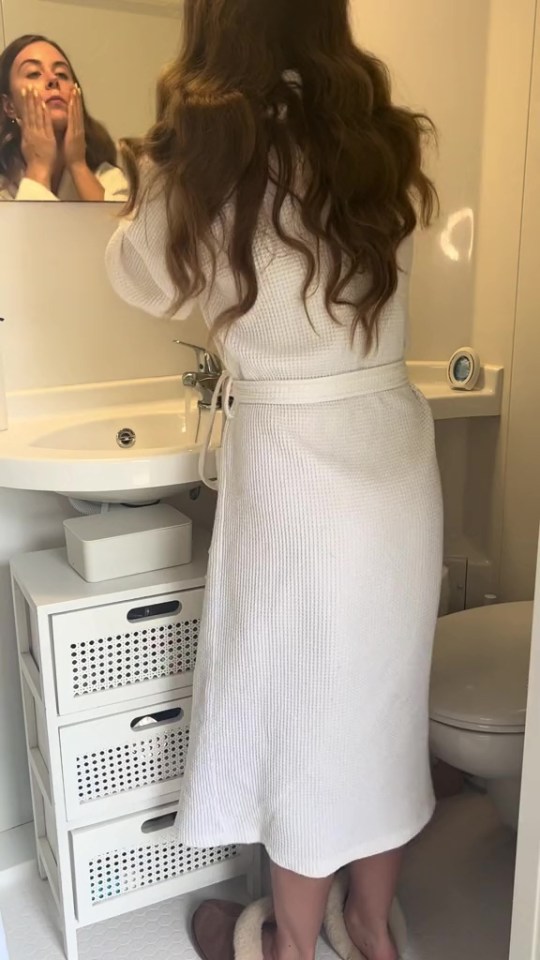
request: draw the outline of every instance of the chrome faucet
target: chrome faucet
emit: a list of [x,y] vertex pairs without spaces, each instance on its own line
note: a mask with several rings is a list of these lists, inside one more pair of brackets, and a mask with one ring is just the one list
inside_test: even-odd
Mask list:
[[198,370],[184,373],[182,377],[182,382],[185,387],[196,389],[200,395],[199,407],[206,409],[210,408],[216,387],[222,372],[222,365],[219,357],[206,349],[187,342],[175,339],[173,343],[188,348],[194,351],[196,358]]

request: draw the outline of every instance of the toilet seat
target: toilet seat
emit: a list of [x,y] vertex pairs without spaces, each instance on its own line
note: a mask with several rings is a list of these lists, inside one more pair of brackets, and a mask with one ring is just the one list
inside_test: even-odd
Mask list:
[[432,673],[430,714],[431,720],[455,728],[479,732],[516,734],[523,733],[525,728],[533,610],[533,602],[494,605],[465,611],[439,619],[437,626]]

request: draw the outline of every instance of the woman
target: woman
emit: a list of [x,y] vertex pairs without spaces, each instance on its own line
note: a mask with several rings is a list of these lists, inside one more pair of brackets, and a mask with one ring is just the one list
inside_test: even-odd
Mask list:
[[356,956],[352,942],[366,960],[395,960],[398,952],[389,923],[403,846],[429,822],[434,806],[428,755],[428,686],[442,563],[442,512],[432,416],[427,402],[409,385],[403,361],[412,234],[419,219],[429,222],[437,196],[422,168],[422,140],[432,129],[427,119],[393,105],[386,68],[354,44],[343,0],[186,0],[183,52],[161,80],[158,122],[131,154],[132,183],[128,214],[110,243],[107,258],[110,278],[121,298],[154,314],[182,318],[197,300],[228,372],[222,380],[226,421],[217,512],[208,573],[205,613],[196,673],[191,745],[178,818],[181,842],[197,848],[232,843],[264,843],[272,863],[274,926],[261,927],[271,911],[264,902],[243,912],[235,905],[211,902],[198,910],[192,926],[199,952],[207,959],[312,960],[334,874],[345,865],[330,899],[326,931],[341,956]]
[[117,152],[113,141],[105,128],[88,114],[79,82],[68,58],[58,45],[41,36],[27,35],[12,42],[0,56],[0,200],[44,200],[119,201],[127,199],[127,185],[123,174],[117,165]]

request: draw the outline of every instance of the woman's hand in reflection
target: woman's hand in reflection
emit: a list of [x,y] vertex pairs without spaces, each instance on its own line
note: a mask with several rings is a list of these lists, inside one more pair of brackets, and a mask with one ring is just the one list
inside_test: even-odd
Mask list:
[[80,90],[76,85],[73,91],[68,110],[68,124],[64,142],[64,163],[70,169],[86,166],[86,139],[82,96]]
[[65,166],[70,172],[76,189],[81,200],[91,202],[104,200],[105,192],[94,172],[89,168],[86,158],[86,146],[85,123],[82,96],[80,89],[75,87],[69,104],[68,125],[64,141],[63,152]]
[[26,166],[25,174],[28,178],[36,181],[50,190],[58,152],[57,142],[53,128],[50,114],[38,91],[33,88],[25,88],[23,92],[23,103],[21,116],[18,121],[21,131],[21,149]]

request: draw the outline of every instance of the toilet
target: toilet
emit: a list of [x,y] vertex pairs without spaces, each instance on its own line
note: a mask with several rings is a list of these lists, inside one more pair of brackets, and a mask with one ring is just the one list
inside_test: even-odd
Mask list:
[[456,613],[439,619],[436,633],[431,685],[430,716],[430,741],[433,756],[460,770],[483,780],[503,822],[517,830],[525,728],[533,610],[532,601],[488,606]]

